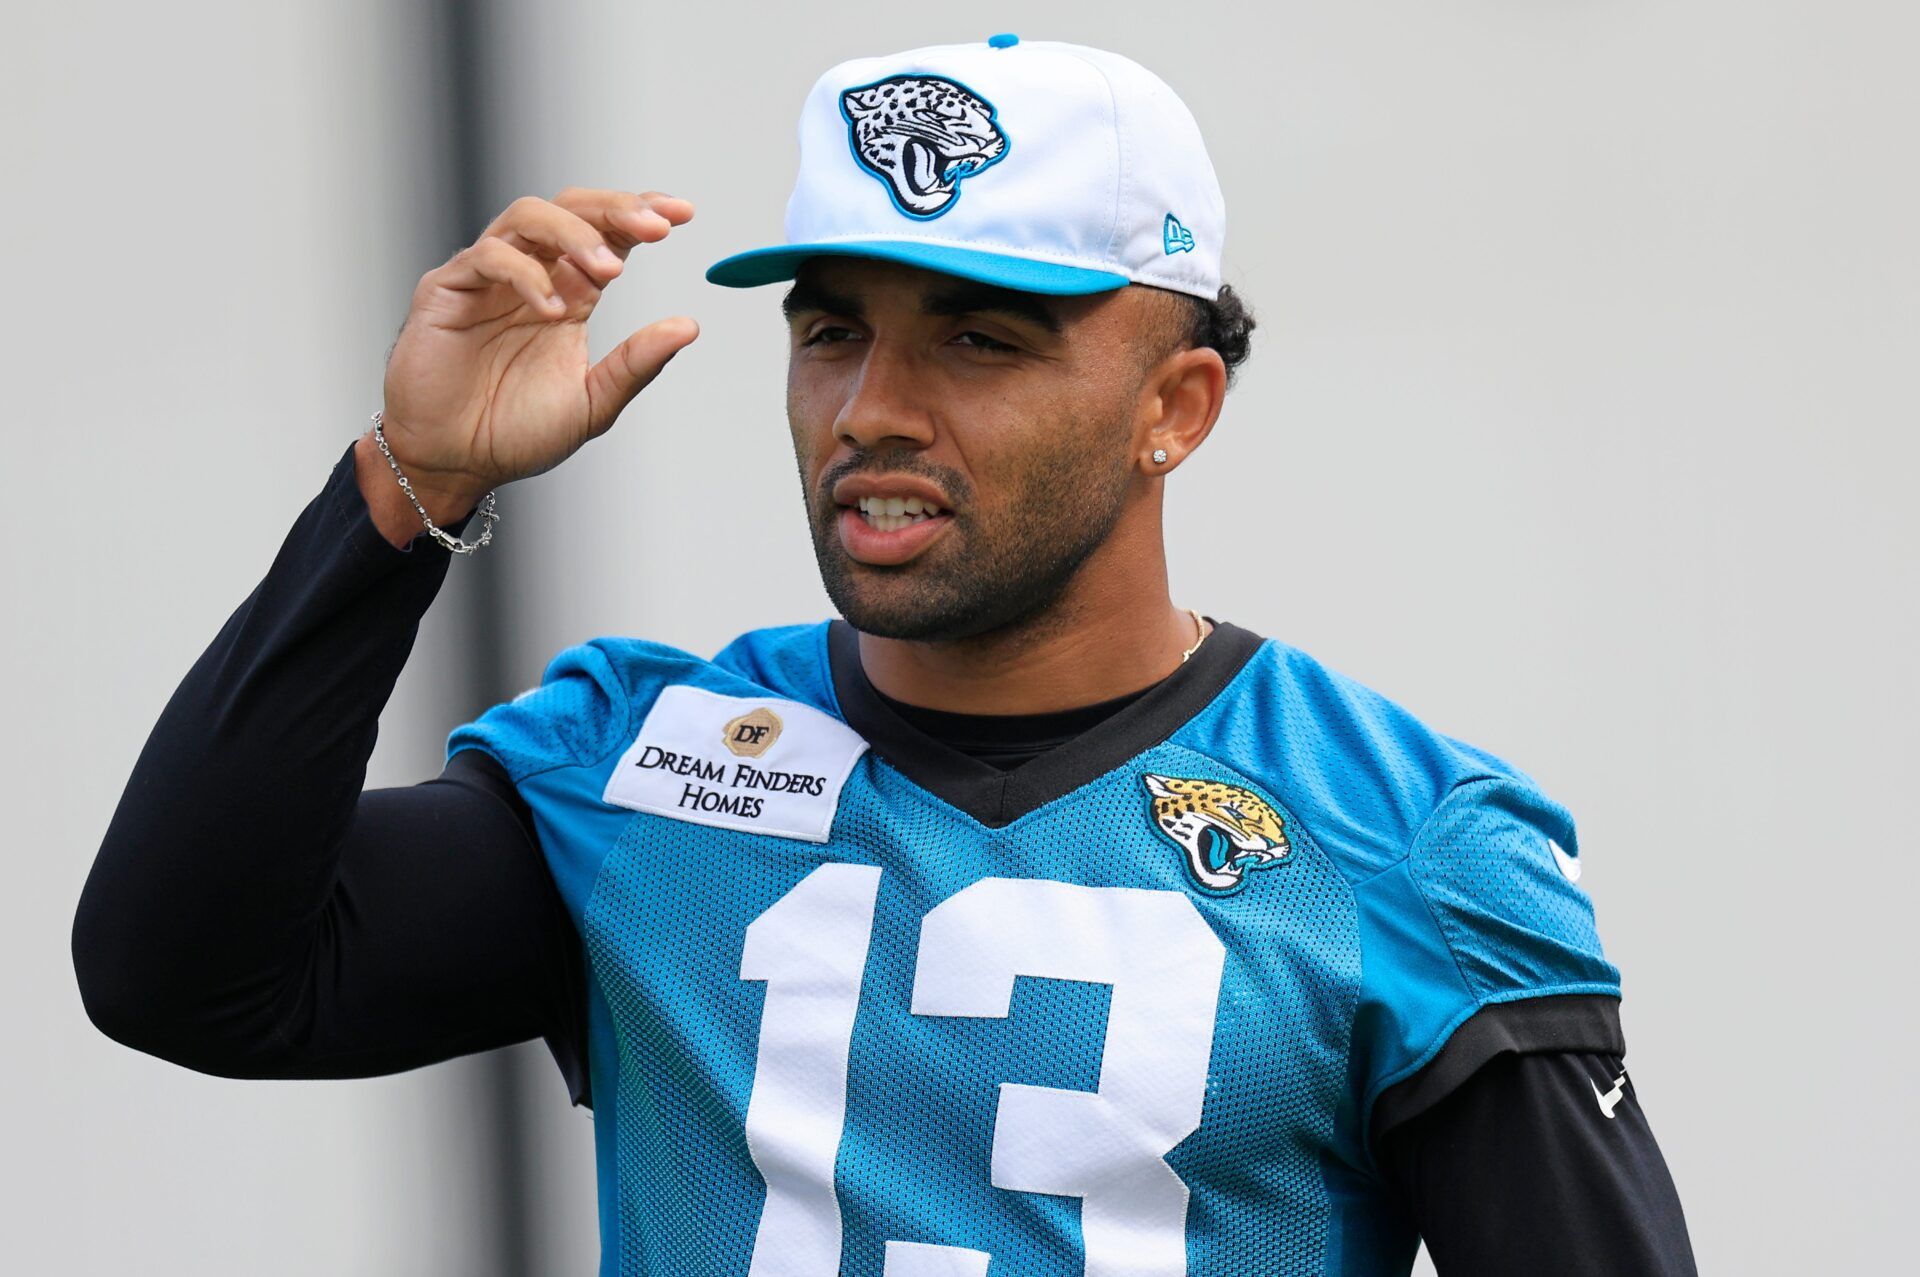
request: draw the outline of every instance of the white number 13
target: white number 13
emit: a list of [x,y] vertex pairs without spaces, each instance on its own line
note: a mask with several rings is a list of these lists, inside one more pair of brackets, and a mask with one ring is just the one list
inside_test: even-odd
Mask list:
[[[1097,1092],[1001,1083],[991,1154],[991,1183],[996,1188],[1081,1197],[1086,1277],[1171,1277],[1184,1273],[1187,1188],[1163,1158],[1200,1124],[1225,949],[1185,894],[1171,891],[1091,886],[1032,879],[989,878],[974,883],[933,908],[923,920],[910,1010],[923,1015],[1006,1018],[1016,975],[1106,983],[1112,991]],[[872,865],[827,864],[818,867],[747,927],[740,977],[768,983],[746,1125],[748,1148],[768,1187],[748,1277],[836,1277],[841,1254],[841,1212],[833,1190],[835,1158],[845,1125],[849,1052],[882,870]],[[990,1255],[964,1247],[888,1241],[884,1277],[985,1277]]]

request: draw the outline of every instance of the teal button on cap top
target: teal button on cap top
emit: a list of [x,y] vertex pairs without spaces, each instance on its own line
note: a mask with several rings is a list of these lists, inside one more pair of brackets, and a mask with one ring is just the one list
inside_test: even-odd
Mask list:
[[1019,35],[1012,33],[998,33],[989,37],[988,42],[991,47],[998,48],[1007,48],[1016,45],[1019,41]]

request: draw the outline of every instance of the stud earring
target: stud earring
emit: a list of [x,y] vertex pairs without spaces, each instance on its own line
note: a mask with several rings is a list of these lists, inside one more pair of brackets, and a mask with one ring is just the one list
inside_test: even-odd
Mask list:
[[1163,449],[1155,449],[1151,455],[1152,461],[1156,464],[1163,464],[1167,462],[1168,458],[1167,452]]

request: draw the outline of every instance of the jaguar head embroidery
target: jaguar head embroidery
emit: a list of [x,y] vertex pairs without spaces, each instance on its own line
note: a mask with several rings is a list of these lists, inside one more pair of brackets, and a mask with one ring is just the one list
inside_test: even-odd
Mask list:
[[1273,806],[1246,788],[1217,781],[1145,773],[1142,778],[1150,797],[1150,816],[1157,831],[1181,849],[1192,878],[1203,890],[1223,895],[1237,891],[1245,884],[1247,871],[1286,864],[1293,852],[1282,818]]
[[1009,142],[995,121],[995,107],[956,82],[942,77],[903,74],[842,92],[839,105],[849,127],[849,143],[857,162],[886,185],[898,210],[912,218],[929,219],[945,213],[959,197],[959,182],[1003,158]]

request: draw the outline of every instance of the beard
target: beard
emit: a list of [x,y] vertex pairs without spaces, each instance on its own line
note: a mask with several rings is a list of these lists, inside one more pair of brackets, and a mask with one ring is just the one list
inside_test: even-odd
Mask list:
[[[1045,613],[1059,601],[1083,563],[1106,541],[1122,514],[1130,482],[1129,467],[1121,450],[1089,446],[1084,432],[1062,432],[1051,437],[1057,449],[1035,457],[1002,485],[1007,494],[997,514],[982,515],[973,504],[971,487],[961,474],[910,453],[862,451],[826,471],[807,501],[815,551],[824,587],[838,612],[858,630],[881,637],[920,641],[964,640],[1028,621]],[[841,511],[829,495],[834,484],[846,476],[865,471],[920,475],[936,483],[962,513],[928,550],[902,565],[878,566],[856,562],[842,548],[836,526]]]

